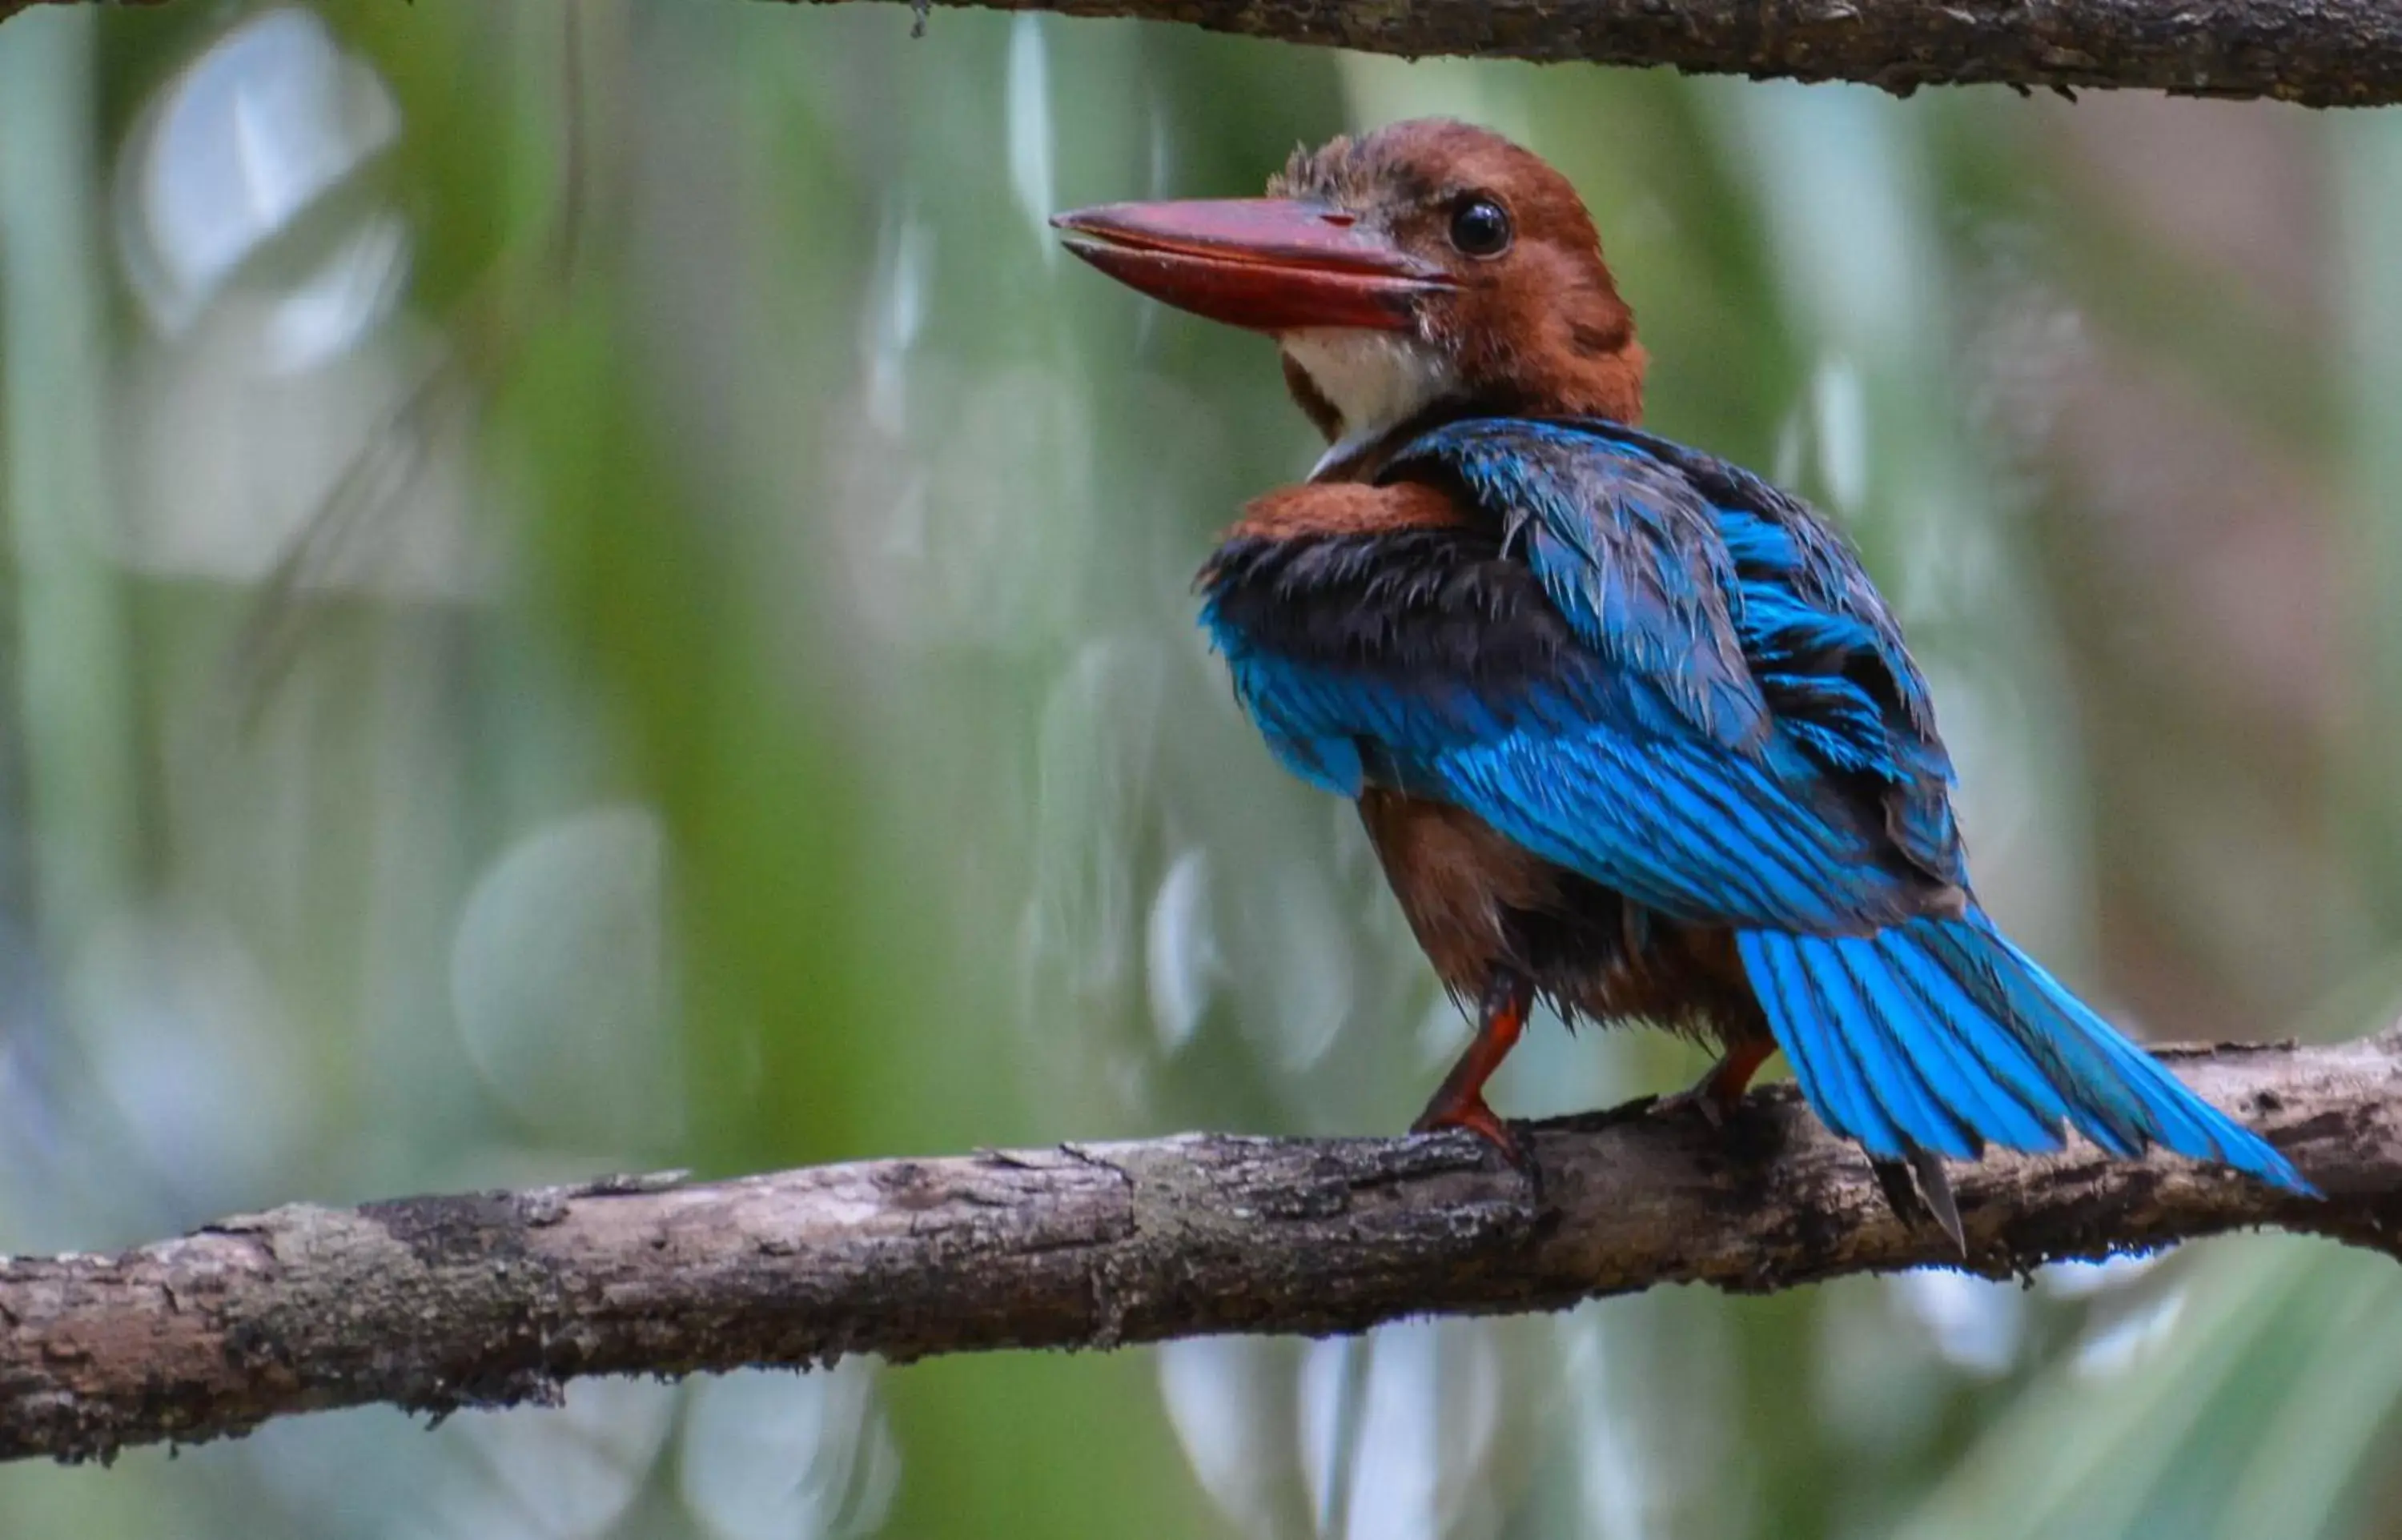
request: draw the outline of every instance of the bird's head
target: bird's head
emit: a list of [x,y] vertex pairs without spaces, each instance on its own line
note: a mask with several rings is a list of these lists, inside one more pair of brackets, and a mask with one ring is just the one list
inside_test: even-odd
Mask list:
[[1456,121],[1423,118],[1296,154],[1261,199],[1110,204],[1055,216],[1075,255],[1135,288],[1194,313],[1276,337],[1294,396],[1333,445],[1319,474],[1336,474],[1404,429],[1469,412],[1589,415],[1632,422],[1639,418],[1644,357],[1583,204],[1566,179],[1536,156],[1495,133]]

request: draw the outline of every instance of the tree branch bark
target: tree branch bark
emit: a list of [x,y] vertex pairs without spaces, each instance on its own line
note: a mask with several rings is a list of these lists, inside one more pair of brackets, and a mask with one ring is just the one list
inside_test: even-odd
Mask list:
[[[573,1188],[400,1200],[347,1211],[291,1205],[118,1255],[0,1259],[0,1457],[106,1458],[127,1444],[236,1436],[283,1413],[379,1402],[427,1411],[553,1401],[571,1377],[817,1364],[868,1351],[890,1360],[1002,1347],[1104,1347],[1213,1332],[1349,1332],[1408,1314],[1546,1310],[1668,1283],[1702,1282],[1743,1293],[1960,1258],[1932,1224],[1898,1218],[1855,1148],[1832,1139],[1785,1086],[1757,1093],[1723,1131],[1645,1103],[1531,1128],[1541,1191],[1465,1135],[1318,1141],[1216,1135],[831,1166],[711,1184],[621,1177]],[[2265,1225],[2402,1255],[2402,1035],[2336,1047],[2186,1050],[2168,1055],[2188,1082],[2274,1140],[2326,1194],[2311,1201],[2169,1158],[2119,1163],[2082,1145],[2051,1158],[1999,1156],[1954,1173],[1974,1272],[2005,1278],[2044,1263]]]
[[[2284,100],[2319,107],[2402,103],[2402,8],[2386,0],[1413,0],[1398,6],[1384,0],[939,0],[943,4],[1181,21],[1225,33],[1406,56],[1456,55],[1677,68],[1691,73],[1866,83],[1903,95],[1927,85],[2003,84],[2022,89],[2151,89],[2179,94]],[[89,3],[92,0],[0,0],[0,21],[34,5]],[[116,4],[158,5],[165,0],[116,0]]]
[[1179,21],[1214,31],[1403,56],[1452,55],[1676,68],[1688,73],[1864,83],[1904,96],[1926,85],[2004,84],[2021,89],[2152,89],[2180,94],[2284,100],[2319,107],[2402,102],[2402,8],[2386,0],[1413,0],[1398,5],[1382,0],[940,0],[945,4]]

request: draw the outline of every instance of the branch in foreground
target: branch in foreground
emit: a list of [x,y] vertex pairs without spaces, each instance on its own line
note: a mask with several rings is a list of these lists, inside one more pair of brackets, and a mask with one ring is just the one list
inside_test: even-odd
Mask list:
[[[1535,1311],[1680,1281],[1760,1292],[1842,1274],[1959,1261],[1936,1228],[1898,1221],[1855,1148],[1829,1137],[1784,1086],[1756,1094],[1722,1133],[1690,1112],[1652,1115],[1644,1105],[1536,1126],[1528,1142],[1544,1173],[1541,1200],[1470,1135],[1326,1142],[1213,1136],[825,1167],[707,1185],[623,1178],[570,1189],[404,1200],[347,1211],[289,1206],[117,1256],[0,1259],[0,1457],[104,1458],[126,1444],[239,1435],[281,1413],[380,1402],[429,1411],[554,1400],[569,1377],[821,1363],[862,1351],[894,1359],[1001,1347],[1099,1347],[1214,1332],[1348,1332],[1407,1314]],[[2090,1148],[1953,1168],[1975,1272],[2009,1277],[2042,1263],[2263,1225],[2402,1254],[2402,1034],[2336,1048],[2180,1051],[2171,1060],[2197,1090],[2264,1131],[2327,1195],[2306,1201],[2184,1162],[2112,1162]]]
[[[1870,84],[1904,95],[1922,86],[1999,83],[2025,89],[2152,89],[2181,94],[2285,100],[2320,107],[2402,103],[2402,8],[2385,0],[1980,0],[1972,5],[1928,0],[1412,0],[1400,6],[1385,0],[943,0],[939,3],[1181,21],[1230,34],[1410,56],[1456,55],[1676,68],[1689,72]],[[0,0],[0,21],[32,6],[92,0]],[[157,6],[165,0],[117,0],[119,4]]]

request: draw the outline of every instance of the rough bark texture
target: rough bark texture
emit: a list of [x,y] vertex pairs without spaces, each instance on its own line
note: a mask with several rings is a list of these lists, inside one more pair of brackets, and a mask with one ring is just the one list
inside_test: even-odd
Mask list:
[[[293,1205],[122,1254],[0,1260],[0,1457],[104,1458],[125,1444],[233,1436],[283,1413],[380,1401],[423,1411],[551,1400],[571,1376],[813,1364],[864,1351],[893,1359],[1000,1347],[1099,1347],[1212,1332],[1347,1332],[1402,1315],[1538,1310],[1682,1281],[1748,1292],[1958,1258],[1932,1224],[1899,1219],[1857,1150],[1828,1136],[1786,1087],[1757,1093],[1725,1129],[1644,1105],[1531,1127],[1540,1190],[1465,1135],[1324,1141],[1191,1135],[1156,1141],[846,1164],[704,1185],[637,1177],[525,1192],[407,1199],[348,1211]],[[2263,1130],[2326,1193],[2299,1199],[2169,1158],[2114,1163],[2090,1148],[1953,1168],[1974,1272],[2006,1277],[2045,1262],[2264,1225],[2402,1254],[2402,1036],[2340,1047],[2177,1052],[2171,1061],[2200,1092]]]
[[1220,32],[1406,56],[1454,55],[1677,68],[1689,72],[1870,84],[1905,96],[1922,86],[1995,83],[2028,89],[2146,88],[2184,94],[2285,100],[2316,106],[2381,104],[2402,101],[2402,7],[2392,0],[940,0],[946,4],[1180,21]]
[[[940,3],[1185,21],[1218,32],[1410,56],[1443,54],[1676,67],[1688,72],[1869,83],[1902,94],[1926,85],[1998,83],[2027,89],[2144,88],[2186,94],[2286,100],[2312,105],[2370,105],[2402,102],[2402,7],[2392,0],[944,0]],[[0,21],[30,6],[79,0],[0,0]]]

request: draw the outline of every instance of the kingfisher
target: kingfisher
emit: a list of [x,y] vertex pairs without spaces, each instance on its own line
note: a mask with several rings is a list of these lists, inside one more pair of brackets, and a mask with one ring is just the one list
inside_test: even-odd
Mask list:
[[1521,1145],[1483,1093],[1540,999],[1567,1022],[1647,1022],[1716,1044],[1721,1056],[1683,1099],[1721,1123],[1768,1057],[1782,1049],[1815,1115],[1887,1172],[1908,1169],[1935,1219],[1967,1250],[1944,1162],[1977,1160],[1988,1146],[2056,1151],[2068,1126],[2118,1158],[2157,1146],[2298,1192],[2312,1190],[2277,1149],[2189,1091],[2008,939],[1973,894],[1930,690],[1855,550],[1816,510],[1741,467],[1640,429],[1646,355],[1582,201],[1561,172],[1501,135],[1456,121],[1424,118],[1295,153],[1261,199],[1104,204],[1055,216],[1069,250],[1104,273],[1174,307],[1275,338],[1289,392],[1329,444],[1306,481],[1251,501],[1198,577],[1202,621],[1273,756],[1306,782],[1352,801],[1411,929],[1448,992],[1476,1011],[1472,1038],[1414,1128],[1472,1130],[1529,1172]]

